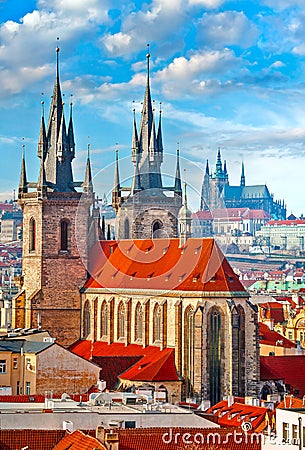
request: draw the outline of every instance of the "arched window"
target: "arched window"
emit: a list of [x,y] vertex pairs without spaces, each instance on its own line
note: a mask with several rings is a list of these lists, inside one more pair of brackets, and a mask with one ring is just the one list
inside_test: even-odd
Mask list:
[[67,220],[62,220],[60,224],[60,250],[63,251],[67,251],[68,249],[68,234],[69,224]]
[[186,391],[188,396],[191,397],[193,393],[193,385],[194,379],[193,381],[194,367],[194,311],[192,306],[188,306],[185,311],[184,316],[184,374],[186,382]]
[[124,239],[129,239],[130,235],[130,232],[129,221],[127,217],[124,222]]
[[161,314],[162,314],[160,305],[156,304],[154,308],[153,317],[153,342],[160,341],[161,341]]
[[245,313],[243,307],[240,305],[238,305],[237,308],[239,314],[239,318],[238,341],[238,372],[237,370],[238,376],[238,396],[245,396]]
[[161,238],[162,236],[162,231],[163,225],[161,221],[157,220],[153,223],[152,228],[152,237],[155,238]]
[[29,251],[32,252],[36,250],[36,223],[33,217],[30,219],[29,226]]
[[221,400],[221,361],[222,353],[221,330],[222,322],[220,313],[215,307],[210,314],[209,319],[209,331],[208,335],[209,349],[209,375],[210,397],[211,404],[213,405]]
[[125,308],[123,302],[120,302],[119,306],[118,307],[118,314],[117,321],[118,319],[117,327],[117,331],[118,339],[123,338],[125,338]]
[[143,312],[142,307],[140,303],[138,303],[135,310],[135,340],[142,340],[143,338]]
[[84,305],[83,320],[83,335],[84,339],[88,338],[88,335],[89,337],[91,331],[90,322],[90,305],[88,300],[87,300]]
[[107,301],[103,301],[101,308],[100,328],[100,333],[101,337],[106,336],[108,336],[108,306],[106,302]]

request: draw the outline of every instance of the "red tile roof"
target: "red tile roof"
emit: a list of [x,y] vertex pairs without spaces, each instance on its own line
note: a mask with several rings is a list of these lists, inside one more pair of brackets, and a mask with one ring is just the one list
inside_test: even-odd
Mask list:
[[12,450],[24,448],[28,448],[30,450],[52,450],[59,441],[64,435],[66,431],[60,430],[54,430],[22,429],[24,430],[17,429],[13,430],[1,429],[0,434],[0,449],[5,450]]
[[272,220],[268,221],[265,225],[269,225],[274,226],[274,225],[281,226],[283,225],[288,226],[301,225],[305,225],[305,220],[300,219],[297,219],[293,220]]
[[190,291],[227,292],[241,292],[246,296],[246,291],[214,240],[209,238],[196,239],[192,238],[187,240],[185,247],[179,247],[179,239],[134,240],[110,241],[101,241],[94,246],[90,255],[90,265],[89,270],[92,277],[86,282],[85,288],[104,288],[113,289],[117,288],[130,289],[152,289],[169,291],[174,290]]
[[[261,371],[263,366],[276,376],[276,379],[281,379],[285,380],[285,383],[291,385],[291,393],[295,393],[296,396],[302,397],[305,393],[305,379],[304,375],[305,369],[305,356],[298,355],[294,356],[260,356],[261,366]],[[298,393],[294,392],[298,390]]]
[[[158,347],[154,346],[150,346],[144,347],[140,345],[134,344],[125,345],[124,343],[115,343],[109,344],[106,342],[97,341],[93,343],[90,341],[85,340],[77,342],[70,347],[71,351],[89,360],[93,359],[97,364],[99,361],[99,357],[107,357],[110,362],[114,357],[118,358],[118,368],[112,375],[112,379],[108,383],[116,383],[118,375],[123,379],[142,381],[177,381],[179,380],[175,366],[174,355],[174,349],[168,348],[162,350]],[[126,371],[126,361],[131,362],[129,367]],[[102,379],[105,365],[101,365],[102,369],[101,375]],[[104,359],[105,363],[108,360]],[[122,357],[122,361],[119,360]]]
[[304,408],[305,406],[304,400],[302,399],[297,398],[292,395],[287,395],[281,402],[280,401],[276,407],[276,408],[283,409],[283,408],[287,409],[294,408]]
[[107,450],[105,446],[101,442],[95,438],[84,433],[78,430],[71,433],[67,432],[60,442],[54,447],[54,450]]
[[277,332],[273,330],[270,330],[268,326],[260,321],[259,326],[260,345],[261,344],[262,344],[274,346],[279,346],[285,348],[296,348],[296,344],[293,342],[289,340]]
[[285,320],[284,316],[283,305],[282,303],[272,302],[265,302],[267,303],[259,304],[259,308],[261,309],[261,316],[267,319],[274,319],[275,323],[279,322],[281,323]]
[[222,400],[207,410],[206,412],[214,415],[218,417],[218,425],[226,427],[242,427],[243,422],[247,422],[251,424],[250,427],[249,432],[254,432],[262,423],[265,419],[268,408],[257,406],[248,405],[243,403],[235,402],[230,406],[228,406],[228,400]]
[[188,449],[205,450],[261,450],[261,443],[255,439],[251,439],[251,435],[246,437],[244,433],[236,433],[236,428],[185,428],[179,427],[163,428],[153,428],[119,429],[119,450],[175,450],[179,449],[184,450]]

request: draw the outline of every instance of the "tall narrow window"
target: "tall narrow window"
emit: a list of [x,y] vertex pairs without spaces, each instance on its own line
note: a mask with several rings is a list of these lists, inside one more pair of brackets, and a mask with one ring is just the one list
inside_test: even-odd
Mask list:
[[88,301],[86,301],[84,306],[83,325],[83,335],[84,339],[88,338],[89,335],[91,330],[90,323],[90,306]]
[[163,225],[161,221],[158,220],[154,222],[152,228],[152,237],[155,238],[161,238],[162,236],[162,231]]
[[68,249],[68,221],[66,220],[62,220],[60,224],[60,250],[63,251],[67,251]]
[[130,232],[129,221],[127,217],[124,222],[124,239],[129,239],[130,235]]
[[188,306],[185,311],[184,316],[184,374],[186,382],[186,392],[188,397],[191,397],[193,394],[193,386],[194,382],[193,378],[194,368],[194,312],[192,307]]
[[125,308],[123,302],[121,302],[118,307],[118,320],[117,329],[118,339],[126,337],[125,336]]
[[161,309],[160,305],[156,304],[154,309],[153,316],[153,342],[162,340],[161,339]]
[[29,251],[31,252],[35,251],[36,247],[36,223],[34,219],[35,218],[31,218],[29,224]]
[[135,314],[135,340],[142,340],[143,336],[143,314],[142,307],[140,303],[138,303],[136,307]]
[[101,309],[101,337],[109,335],[108,334],[108,307],[106,301],[103,301]]
[[212,406],[221,400],[221,316],[218,310],[214,309],[210,315],[209,326],[209,365],[210,399]]

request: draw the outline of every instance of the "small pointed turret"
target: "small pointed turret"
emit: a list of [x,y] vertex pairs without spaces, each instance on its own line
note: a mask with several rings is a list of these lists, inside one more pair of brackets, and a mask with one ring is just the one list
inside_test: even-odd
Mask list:
[[209,168],[209,163],[207,159],[206,163],[206,167],[205,174],[209,176],[210,175]]
[[201,194],[200,210],[207,210],[209,209],[210,201],[210,176],[209,163],[207,159],[206,163],[206,167],[205,172],[203,179]]
[[246,186],[245,185],[245,177],[244,166],[244,162],[242,162],[241,174],[240,185],[242,187]]
[[41,119],[40,132],[38,146],[38,157],[44,159],[47,151],[47,141],[45,124],[44,115],[44,103],[42,100],[42,115]]
[[227,168],[226,160],[224,161],[224,165],[223,174],[225,179],[228,179],[228,175]]
[[159,120],[158,130],[157,135],[157,150],[158,152],[163,154],[163,140],[162,135],[161,118],[162,114],[161,105],[161,101],[160,103]]
[[135,113],[135,109],[133,109],[133,126],[132,145],[132,161],[133,163],[137,163],[138,161],[140,150],[139,146],[139,142],[137,128]]
[[83,186],[83,191],[87,193],[92,193],[93,191],[92,174],[91,170],[90,153],[90,145],[88,142],[87,158],[85,176]]
[[71,155],[71,160],[75,158],[75,148],[74,131],[73,127],[72,110],[73,104],[71,100],[70,105],[70,116],[68,130],[68,142],[69,148]]
[[25,147],[23,143],[22,148],[22,159],[21,166],[20,179],[19,186],[18,190],[19,194],[25,193],[28,191],[27,186],[26,168],[25,161],[25,150],[24,152]]
[[177,152],[176,167],[175,181],[174,190],[174,194],[179,196],[182,197],[181,177],[180,168],[180,161],[179,152],[180,154],[179,148],[177,148]]
[[116,212],[118,211],[121,201],[121,192],[119,176],[119,172],[118,153],[118,149],[116,149],[116,160],[115,164],[114,183],[114,187],[112,193],[112,205]]
[[191,237],[191,230],[192,214],[187,205],[187,194],[186,190],[187,184],[188,183],[184,182],[184,200],[183,205],[180,210],[178,215],[179,227],[180,242],[180,246],[181,248],[185,244],[187,239]]

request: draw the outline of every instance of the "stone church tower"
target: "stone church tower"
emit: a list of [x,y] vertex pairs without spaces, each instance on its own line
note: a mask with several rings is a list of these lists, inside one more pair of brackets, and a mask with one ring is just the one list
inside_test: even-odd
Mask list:
[[[118,153],[116,153],[116,160],[114,186],[112,197],[112,203],[117,215],[116,220],[116,239],[142,239],[154,237],[178,237],[178,214],[182,204],[182,195],[179,158],[179,152],[177,152],[177,163],[174,187],[164,187],[162,182],[161,167],[163,160],[163,145],[161,125],[161,109],[157,133],[155,123],[150,89],[149,66],[150,53],[147,53],[147,80],[139,134],[134,114],[132,145],[132,160],[134,167],[134,171],[131,188],[120,187],[118,160]],[[127,197],[122,195],[125,190],[129,191]]]
[[[40,169],[38,181],[34,183],[27,181],[25,160],[23,151],[18,199],[23,211],[23,273],[20,290],[13,301],[12,326],[16,328],[46,328],[61,344],[69,345],[80,337],[80,290],[87,278],[86,265],[88,242],[97,238],[97,211],[94,205],[94,199],[89,152],[87,162],[84,182],[73,182],[72,161],[75,156],[75,147],[71,105],[69,125],[66,127],[59,75],[59,48],[56,48],[56,76],[48,122],[46,127],[44,113],[42,115],[38,148],[38,156],[40,160]],[[80,193],[76,188],[82,188]]]

